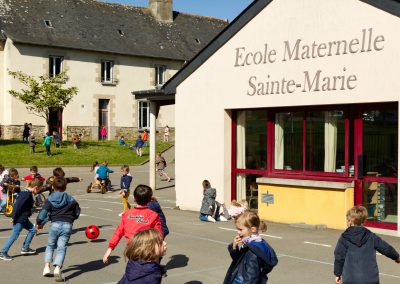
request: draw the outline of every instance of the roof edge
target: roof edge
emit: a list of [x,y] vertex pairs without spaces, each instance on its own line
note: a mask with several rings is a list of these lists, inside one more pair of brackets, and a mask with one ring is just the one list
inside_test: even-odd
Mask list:
[[360,1],[375,7],[395,16],[400,17],[400,1],[398,0],[360,0]]

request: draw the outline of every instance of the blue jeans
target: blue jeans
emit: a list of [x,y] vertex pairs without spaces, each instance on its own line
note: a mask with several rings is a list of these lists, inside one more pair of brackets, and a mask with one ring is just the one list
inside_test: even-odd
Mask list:
[[29,249],[30,244],[36,232],[35,226],[28,220],[26,223],[14,223],[13,228],[12,235],[10,236],[2,249],[2,253],[8,253],[9,250],[13,243],[17,240],[22,229],[26,229],[28,232],[23,244],[23,250],[25,250]]
[[52,222],[49,229],[48,236],[48,243],[45,252],[45,263],[51,263],[53,258],[53,253],[56,249],[56,256],[52,265],[62,267],[65,258],[67,246],[71,235],[72,229],[72,224],[68,222],[56,222]]

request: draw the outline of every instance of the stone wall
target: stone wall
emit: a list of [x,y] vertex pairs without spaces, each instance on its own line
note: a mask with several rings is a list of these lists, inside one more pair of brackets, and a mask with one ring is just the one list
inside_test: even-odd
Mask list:
[[[62,137],[64,141],[70,141],[73,134],[81,134],[81,139],[85,141],[98,140],[98,127],[94,126],[68,126],[63,128]],[[129,141],[133,141],[137,139],[137,135],[142,133],[144,130],[139,130],[135,127],[110,127],[109,140],[118,140],[119,137],[123,135],[125,139]],[[22,135],[24,126],[22,125],[0,125],[0,139],[6,140],[11,139],[22,139]],[[35,132],[37,138],[40,138],[45,135],[46,131],[46,126],[35,126],[34,124],[33,129]],[[163,141],[163,128],[157,129],[157,134],[156,139],[162,141]],[[173,142],[175,135],[175,128],[170,128],[169,142]]]
[[[1,134],[0,139],[7,140],[11,139],[22,140],[22,136],[24,127],[23,125],[2,125],[0,126]],[[34,125],[32,129],[36,132],[35,133],[36,138],[39,138],[45,135],[46,127],[42,126],[36,126]]]

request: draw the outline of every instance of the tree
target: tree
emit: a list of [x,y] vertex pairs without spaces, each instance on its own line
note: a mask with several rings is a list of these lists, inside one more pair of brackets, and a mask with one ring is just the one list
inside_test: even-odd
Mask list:
[[26,105],[27,110],[40,117],[44,118],[46,121],[48,131],[50,131],[50,125],[49,118],[51,110],[61,109],[65,108],[71,100],[78,92],[78,88],[74,87],[64,88],[63,85],[68,79],[64,71],[55,77],[50,77],[46,75],[39,76],[39,81],[33,77],[26,74],[21,71],[9,71],[8,72],[10,76],[19,80],[26,88],[21,89],[20,91],[12,90],[9,91],[10,94],[21,101]]

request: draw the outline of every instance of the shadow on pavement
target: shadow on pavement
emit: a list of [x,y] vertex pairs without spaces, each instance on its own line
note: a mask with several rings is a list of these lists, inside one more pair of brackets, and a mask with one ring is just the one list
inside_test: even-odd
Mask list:
[[[46,246],[42,246],[44,247],[40,247],[36,249],[36,253],[32,255],[38,255],[36,254],[44,253],[46,249]],[[68,247],[75,245],[85,244],[88,242],[86,241],[79,241],[72,243],[68,243]],[[23,256],[30,256],[28,255],[23,255],[22,254],[13,256],[15,258]],[[54,253],[56,253],[56,249],[55,248]]]
[[189,259],[186,255],[181,254],[177,254],[170,257],[170,259],[166,265],[165,264],[165,268],[167,271],[172,269],[184,267],[188,265]]
[[[74,271],[72,274],[66,277],[66,281],[74,278],[84,273],[89,272],[90,272],[102,269],[106,266],[105,265],[101,259],[99,260],[91,261],[83,264],[73,265],[63,270],[65,274],[69,272]],[[109,259],[108,265],[118,263],[119,256],[110,256]]]
[[[78,232],[84,232],[86,229],[86,227],[81,227],[79,228],[73,229],[71,233],[72,234],[74,234]],[[96,226],[100,229],[104,227],[110,227],[113,225],[98,225],[100,226]]]
[[174,185],[168,185],[170,186],[160,187],[156,188],[156,190],[160,190],[164,189],[173,188],[176,186]]
[[188,282],[183,283],[185,284],[201,284],[204,282],[198,281],[190,281]]
[[95,239],[90,241],[92,243],[100,243],[108,241],[105,239]]

